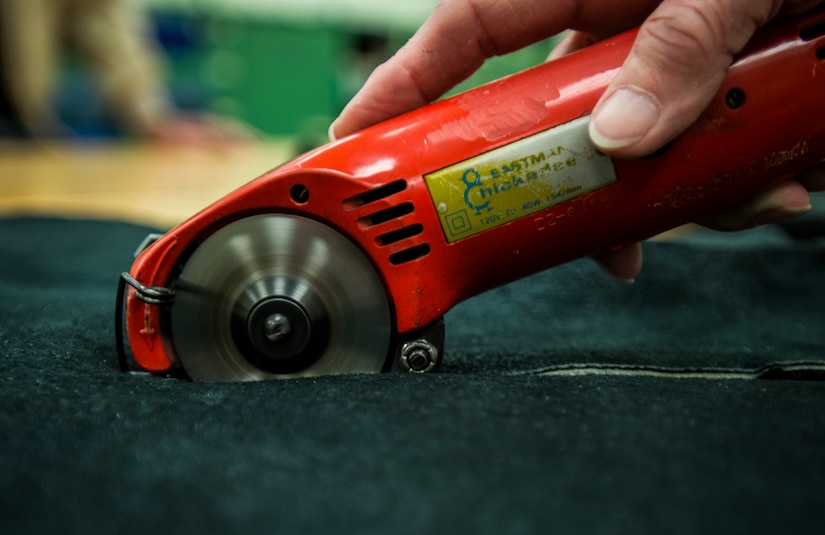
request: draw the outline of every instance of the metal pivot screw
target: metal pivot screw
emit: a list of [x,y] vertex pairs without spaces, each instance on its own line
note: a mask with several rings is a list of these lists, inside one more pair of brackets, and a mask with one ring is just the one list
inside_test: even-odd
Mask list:
[[402,366],[410,372],[419,373],[423,373],[431,371],[436,366],[438,359],[438,350],[434,345],[425,340],[421,339],[402,344],[400,359]]
[[275,343],[282,341],[291,331],[291,325],[288,317],[282,314],[276,313],[267,317],[264,327],[264,333],[267,339]]

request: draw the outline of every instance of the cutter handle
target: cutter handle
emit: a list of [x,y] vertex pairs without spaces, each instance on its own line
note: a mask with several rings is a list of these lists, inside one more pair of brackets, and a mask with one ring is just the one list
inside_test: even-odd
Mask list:
[[[719,92],[695,125],[658,153],[638,160],[613,160],[595,152],[586,135],[588,115],[632,45],[633,34],[626,34],[573,56],[522,74],[511,92],[500,94],[495,108],[472,112],[488,117],[519,109],[527,95],[547,94],[548,80],[564,79],[566,69],[576,66],[579,92],[565,86],[548,106],[551,116],[561,119],[506,143],[424,174],[419,204],[431,197],[433,212],[425,225],[436,226],[445,242],[420,262],[418,270],[429,275],[404,281],[397,275],[393,280],[400,332],[435,318],[461,300],[510,281],[577,258],[620,247],[733,206],[777,182],[825,161],[825,9],[821,8],[805,16],[777,22],[761,31],[731,66]],[[460,131],[449,142],[461,153]],[[421,299],[409,299],[413,287]]]

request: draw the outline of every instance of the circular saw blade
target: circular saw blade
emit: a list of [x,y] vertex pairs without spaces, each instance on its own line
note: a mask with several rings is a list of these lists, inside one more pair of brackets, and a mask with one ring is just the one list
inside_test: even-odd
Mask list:
[[176,299],[170,313],[171,342],[178,360],[192,379],[204,381],[244,381],[330,374],[379,372],[383,369],[389,350],[392,328],[389,304],[382,283],[369,260],[351,241],[324,224],[301,216],[282,214],[265,214],[241,219],[222,227],[200,244],[186,261],[175,287]]

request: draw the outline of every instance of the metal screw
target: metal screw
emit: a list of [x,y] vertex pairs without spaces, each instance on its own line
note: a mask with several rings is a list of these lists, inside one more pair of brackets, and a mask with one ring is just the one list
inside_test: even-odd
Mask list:
[[310,197],[310,193],[308,188],[302,184],[294,184],[291,188],[289,193],[292,200],[297,204],[304,204],[308,202]]
[[427,372],[433,369],[437,362],[438,352],[437,348],[427,341],[423,339],[405,343],[402,347],[401,352],[401,362],[410,372],[421,373]]
[[276,343],[282,341],[291,331],[291,325],[288,317],[280,313],[276,313],[267,317],[264,328],[264,334],[269,340]]
[[426,368],[430,361],[430,356],[425,350],[421,349],[415,349],[407,358],[407,360],[411,370],[416,371],[420,371]]
[[744,104],[746,99],[746,95],[744,91],[740,88],[731,88],[726,95],[725,102],[728,107],[733,110],[740,108]]

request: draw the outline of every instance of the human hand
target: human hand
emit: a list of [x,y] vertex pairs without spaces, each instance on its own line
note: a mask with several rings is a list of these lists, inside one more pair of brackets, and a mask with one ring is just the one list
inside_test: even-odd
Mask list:
[[[379,66],[329,129],[332,139],[430,103],[471,74],[490,56],[505,54],[568,29],[572,30],[554,53],[555,57],[641,24],[639,34],[627,60],[594,109],[590,124],[591,139],[601,150],[617,157],[633,158],[653,153],[695,122],[719,88],[729,65],[757,29],[782,12],[798,12],[817,6],[823,0],[587,0],[543,2],[536,0],[442,0],[416,35],[387,62]],[[825,170],[822,165],[804,175],[773,187],[731,211],[702,222],[715,228],[730,230],[786,220],[805,213],[811,208],[808,191],[825,189]],[[611,274],[622,279],[633,279],[641,268],[641,247],[636,244],[615,252],[598,255],[595,259]]]

